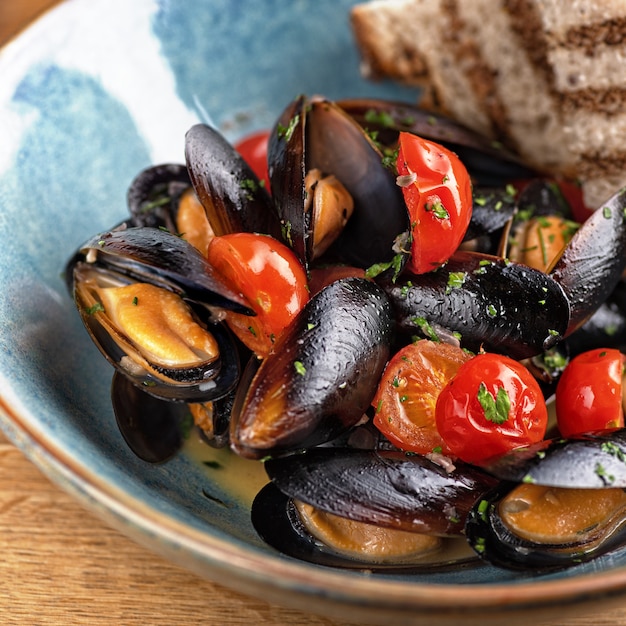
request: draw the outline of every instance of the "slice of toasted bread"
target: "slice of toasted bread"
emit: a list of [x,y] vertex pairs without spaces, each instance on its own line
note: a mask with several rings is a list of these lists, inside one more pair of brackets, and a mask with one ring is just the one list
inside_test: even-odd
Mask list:
[[589,206],[596,207],[626,183],[626,39],[626,6],[622,0],[570,0],[565,4],[559,0],[374,0],[354,7],[351,14],[353,30],[362,58],[363,73],[372,78],[390,78],[423,88],[423,101],[475,129],[512,147],[534,166],[548,172],[579,180],[583,186],[585,201]]

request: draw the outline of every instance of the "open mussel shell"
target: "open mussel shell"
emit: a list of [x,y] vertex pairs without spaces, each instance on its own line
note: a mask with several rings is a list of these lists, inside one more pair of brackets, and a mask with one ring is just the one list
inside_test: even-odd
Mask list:
[[585,435],[569,439],[552,439],[514,450],[484,465],[483,469],[502,481],[494,490],[484,495],[469,513],[465,530],[469,543],[482,558],[496,565],[513,569],[557,569],[576,565],[626,545],[626,429],[616,431]]
[[361,450],[345,448],[317,447],[304,452],[266,461],[265,468],[270,478],[279,490],[291,497],[333,514],[353,520],[406,531],[444,536],[458,536],[462,534],[466,515],[478,498],[497,484],[497,480],[476,467],[458,463],[454,469],[445,468],[421,455],[411,455],[395,450]]
[[146,227],[123,227],[96,235],[84,243],[79,250],[85,261],[93,265],[111,269],[134,280],[146,282],[169,289],[188,299],[205,304],[225,308],[249,315],[254,314],[245,298],[226,284],[201,253],[185,240],[163,229]]
[[455,152],[466,166],[471,175],[479,185],[503,185],[515,179],[527,179],[537,173],[524,164],[519,157],[499,144],[443,115],[422,109],[413,104],[369,98],[340,99],[337,104],[362,126],[370,132],[377,132],[377,140],[386,145],[393,145],[400,131],[410,132],[443,145]]
[[[502,516],[502,507],[507,497],[511,497],[517,485],[504,484],[484,495],[468,515],[465,531],[469,545],[486,561],[497,566],[515,570],[554,570],[566,568],[585,562],[618,549],[626,544],[626,509],[623,502],[610,512],[606,518],[580,529],[574,536],[568,536],[563,541],[557,533],[552,541],[539,540],[522,535],[506,523]],[[617,498],[618,503],[624,498]]]
[[333,439],[356,424],[369,407],[376,385],[389,356],[393,326],[389,302],[383,291],[371,281],[358,278],[349,278],[336,281],[315,295],[280,336],[271,352],[260,365],[242,401],[238,402],[231,421],[231,445],[241,456],[257,458],[319,444]]
[[334,103],[323,98],[307,98],[303,96],[288,105],[278,120],[271,134],[268,147],[268,165],[273,197],[286,233],[286,238],[305,266],[312,261],[316,224],[307,205],[306,174],[316,168],[325,175],[334,175],[351,196],[354,206],[353,213],[328,253],[347,264],[365,268],[379,262],[389,261],[394,255],[393,246],[397,237],[409,229],[408,215],[400,188],[396,185],[394,173],[382,165],[382,154],[359,125]]
[[281,234],[280,223],[268,192],[252,170],[241,156],[219,131],[212,127],[202,124],[193,125],[187,132],[185,139],[185,154],[188,171],[196,193],[206,212],[211,226],[216,235],[221,235],[239,232],[256,232],[270,235],[280,240]]
[[105,311],[92,312],[83,305],[81,298],[77,295],[77,306],[83,322],[93,342],[109,363],[135,385],[141,387],[144,393],[168,400],[179,400],[189,402],[205,402],[222,397],[234,388],[238,381],[240,369],[239,360],[232,335],[223,324],[209,322],[206,309],[200,308],[195,312],[200,322],[206,326],[219,348],[219,353],[215,359],[185,367],[167,367],[150,359],[119,329],[108,318]]
[[[215,321],[211,306],[223,306],[244,312],[250,312],[243,297],[226,286],[213,274],[212,269],[196,249],[186,242],[167,232],[147,227],[136,228],[124,228],[99,235],[83,245],[70,261],[66,270],[66,278],[82,320],[92,339],[106,359],[119,371],[147,393],[161,398],[197,402],[209,401],[223,396],[235,387],[239,376],[239,360],[233,337],[223,324]],[[217,352],[186,363],[176,364],[156,359],[139,346],[108,314],[101,300],[100,288],[129,286],[137,283],[147,283],[179,296],[182,308],[186,307],[191,319],[211,337]]]
[[[518,500],[523,500],[523,494],[518,494],[519,485],[513,483],[503,483],[498,487],[484,495],[468,515],[465,530],[468,543],[485,561],[497,566],[515,570],[555,570],[571,567],[609,553],[626,545],[626,509],[623,491],[609,499],[616,503],[591,522],[585,522],[573,532],[557,531],[545,538],[546,533],[543,529],[537,536],[523,532],[506,522],[506,510],[512,508],[514,518],[516,509]],[[566,494],[541,490],[539,497],[556,500],[568,499]],[[567,519],[564,527],[568,527],[571,520]],[[559,510],[552,512],[558,516]],[[530,528],[537,527],[535,522]]]
[[383,286],[392,303],[399,328],[409,334],[422,333],[427,336],[439,327],[459,334],[462,347],[475,351],[483,348],[489,351],[503,352],[514,358],[520,359],[539,354],[556,343],[564,334],[569,322],[569,303],[559,284],[549,276],[538,270],[491,256],[458,251],[443,268],[418,276],[405,274],[394,282],[386,281]]
[[189,411],[184,403],[167,401],[148,394],[123,375],[116,371],[113,376],[111,388],[111,400],[118,427],[128,446],[136,456],[149,463],[161,463],[173,458],[183,445],[185,424],[189,419]]
[[282,553],[297,559],[328,567],[356,570],[365,570],[381,574],[431,574],[435,571],[457,571],[465,567],[476,566],[478,558],[462,548],[458,550],[439,550],[432,554],[415,555],[389,562],[372,561],[347,555],[313,537],[303,523],[291,498],[270,482],[258,493],[253,502],[251,510],[251,521],[257,533],[266,543]]

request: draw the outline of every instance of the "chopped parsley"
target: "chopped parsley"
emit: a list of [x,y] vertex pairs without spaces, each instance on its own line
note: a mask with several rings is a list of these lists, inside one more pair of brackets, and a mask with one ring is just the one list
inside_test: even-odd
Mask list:
[[487,514],[489,507],[489,501],[482,499],[478,505],[477,510],[477,511],[480,517],[483,521],[487,521]]
[[612,442],[609,441],[602,443],[601,448],[602,451],[614,457],[623,463],[626,463],[626,453],[618,446]]
[[104,306],[99,302],[98,302],[93,305],[87,308],[86,309],[86,313],[89,315],[93,315],[99,312],[104,312],[105,310]]
[[393,270],[392,282],[395,282],[403,267],[404,263],[404,254],[400,253],[395,255],[389,262],[383,262],[375,264],[366,269],[365,274],[367,278],[374,278],[392,268]]
[[386,111],[379,111],[372,109],[370,109],[365,112],[364,117],[365,121],[374,124],[381,126],[385,128],[394,128],[396,125],[394,118]]
[[498,388],[495,398],[487,389],[484,383],[481,382],[477,395],[478,401],[483,409],[485,418],[489,421],[495,424],[502,424],[508,420],[511,406],[508,392],[502,387]]
[[446,294],[448,294],[454,289],[462,287],[465,281],[467,274],[461,271],[462,272],[449,272],[446,290]]
[[432,212],[435,216],[437,218],[442,220],[451,218],[447,210],[439,198],[431,203],[425,203],[424,208],[426,212]]
[[295,115],[289,122],[287,126],[280,124],[277,125],[277,133],[279,138],[282,138],[288,141],[291,139],[292,135],[300,120],[300,115]]
[[608,474],[606,469],[601,463],[597,463],[595,467],[594,471],[598,477],[602,479],[606,484],[612,484],[615,480],[615,476]]
[[413,324],[417,326],[423,332],[425,336],[434,341],[439,342],[440,339],[435,331],[426,319],[426,318],[419,316],[420,317],[415,317],[410,320]]

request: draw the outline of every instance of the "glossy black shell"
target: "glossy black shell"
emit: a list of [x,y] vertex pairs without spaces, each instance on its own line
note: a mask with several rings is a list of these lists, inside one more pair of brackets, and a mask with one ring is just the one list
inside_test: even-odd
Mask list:
[[349,278],[334,282],[313,297],[280,337],[273,349],[260,366],[231,424],[231,445],[240,455],[255,458],[315,445],[331,440],[358,422],[369,406],[378,380],[389,357],[393,326],[390,305],[383,291],[375,284],[365,279]]
[[463,347],[476,351],[482,347],[487,351],[503,352],[514,358],[520,359],[539,354],[553,345],[564,335],[569,323],[569,303],[559,284],[549,276],[535,269],[498,258],[458,251],[445,266],[433,272],[416,276],[404,274],[394,282],[386,282],[383,286],[393,305],[397,322],[401,330],[409,334],[423,334],[428,337],[431,328],[436,334],[438,326],[458,334]]
[[395,450],[366,450],[323,448],[314,448],[303,453],[266,461],[265,468],[272,482],[285,494],[327,512],[354,520],[407,531],[446,536],[462,535],[466,514],[481,494],[494,487],[497,481],[477,468],[461,463],[451,471],[420,455],[411,455]]

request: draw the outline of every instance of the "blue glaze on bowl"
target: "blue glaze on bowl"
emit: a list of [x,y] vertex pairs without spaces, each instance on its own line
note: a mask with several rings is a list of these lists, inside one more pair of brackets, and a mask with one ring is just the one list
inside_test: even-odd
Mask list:
[[109,399],[111,371],[89,339],[67,294],[62,274],[65,261],[83,240],[126,217],[125,192],[135,173],[154,162],[183,161],[184,132],[194,121],[213,121],[231,138],[271,124],[287,102],[300,93],[320,93],[330,97],[379,96],[413,101],[415,92],[387,84],[372,84],[359,77],[359,61],[348,23],[349,0],[267,0],[253,3],[240,0],[170,1],[76,0],[54,10],[2,51],[0,60],[0,266],[3,287],[0,299],[0,393],[2,428],[49,476],[133,537],[195,571],[259,596],[302,607],[315,595],[317,610],[341,616],[344,608],[356,619],[362,606],[364,619],[387,621],[391,615],[431,623],[454,612],[537,607],[576,599],[583,591],[598,588],[603,580],[612,592],[622,591],[626,583],[624,551],[562,573],[539,576],[515,574],[485,566],[442,574],[374,577],[366,572],[333,572],[279,556],[259,541],[250,524],[248,504],[210,474],[197,458],[184,453],[166,465],[148,466],[130,453],[115,426]]

